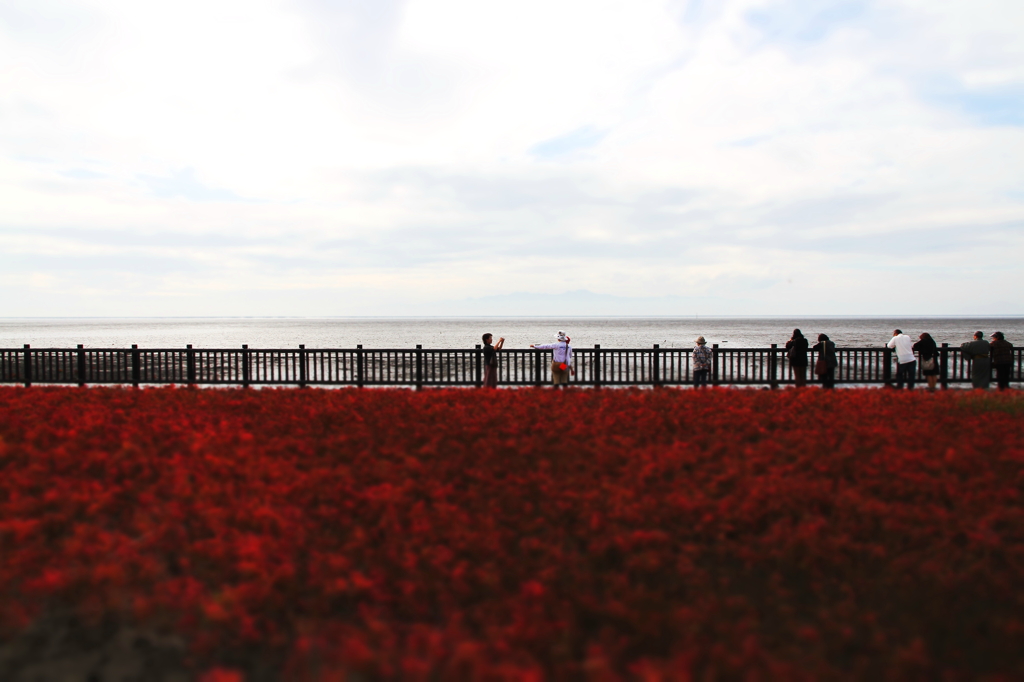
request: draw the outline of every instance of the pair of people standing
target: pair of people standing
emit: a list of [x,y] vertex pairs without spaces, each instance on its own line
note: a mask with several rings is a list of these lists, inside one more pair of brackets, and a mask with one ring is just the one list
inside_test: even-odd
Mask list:
[[995,332],[990,336],[991,342],[985,342],[983,332],[979,331],[974,334],[974,340],[961,345],[961,354],[971,361],[972,379],[973,388],[988,389],[991,378],[991,371],[994,366],[996,372],[997,384],[1000,390],[1008,390],[1014,359],[1014,346],[1009,342],[1005,340],[1005,335],[1001,332]]
[[835,344],[829,338],[827,334],[822,333],[818,335],[818,343],[811,347],[808,340],[799,329],[794,329],[792,337],[787,342],[785,348],[790,367],[792,368],[796,387],[806,386],[809,363],[808,352],[813,350],[817,356],[815,370],[824,388],[835,388],[835,370],[838,366],[838,359]]
[[897,360],[896,389],[902,389],[905,382],[908,390],[913,390],[916,379],[919,357],[921,366],[921,372],[928,384],[929,391],[935,391],[940,371],[939,364],[939,350],[935,341],[927,332],[920,334],[918,342],[914,342],[899,329],[895,329],[886,347],[896,350]]

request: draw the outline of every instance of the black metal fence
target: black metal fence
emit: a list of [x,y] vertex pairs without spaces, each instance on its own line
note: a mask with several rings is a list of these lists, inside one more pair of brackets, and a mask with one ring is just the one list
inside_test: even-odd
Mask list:
[[[424,387],[481,386],[483,378],[483,352],[481,348],[459,350],[437,349],[315,349],[249,349],[192,349],[141,349],[134,345],[129,349],[34,349],[27,345],[20,349],[0,349],[0,383],[41,384],[171,384],[194,385],[404,386]],[[691,350],[655,346],[647,349],[603,349],[599,347],[573,349],[576,372],[569,383],[586,386],[682,385],[692,383]],[[761,385],[775,387],[794,382],[793,372],[784,350],[774,344],[769,348],[714,348],[710,381],[715,385]],[[839,348],[835,379],[837,384],[890,384],[895,376],[893,351],[887,348]],[[516,386],[544,385],[551,381],[551,352],[531,349],[512,349],[499,352],[499,385]],[[943,387],[971,381],[971,359],[942,343],[939,359],[939,380]],[[1024,378],[1024,350],[1016,349],[1010,381],[1019,382]],[[812,350],[809,358],[812,369],[817,358]],[[923,379],[918,362],[918,381]],[[808,381],[815,381],[811,370]]]

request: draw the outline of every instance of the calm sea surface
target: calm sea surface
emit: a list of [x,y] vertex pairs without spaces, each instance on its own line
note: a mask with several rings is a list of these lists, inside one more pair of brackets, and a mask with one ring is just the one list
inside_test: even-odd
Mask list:
[[959,344],[970,339],[973,331],[1003,331],[1014,345],[1024,345],[1024,317],[1010,318],[518,318],[402,318],[190,318],[14,318],[0,319],[0,348],[18,348],[27,343],[36,348],[68,348],[80,343],[92,348],[119,348],[137,344],[143,348],[180,348],[190,343],[197,348],[237,348],[246,343],[253,348],[293,348],[303,343],[308,348],[351,348],[361,343],[365,348],[410,348],[420,343],[425,348],[472,348],[486,331],[506,338],[506,348],[523,348],[530,344],[553,342],[556,331],[565,330],[576,347],[641,348],[657,343],[664,347],[691,347],[698,334],[725,347],[765,347],[772,343],[783,345],[796,327],[811,339],[824,332],[841,347],[877,347],[887,342],[896,326],[914,338],[926,330],[940,343]]

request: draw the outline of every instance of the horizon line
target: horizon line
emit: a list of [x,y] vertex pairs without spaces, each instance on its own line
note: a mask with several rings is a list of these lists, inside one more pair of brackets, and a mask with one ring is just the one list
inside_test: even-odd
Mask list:
[[823,315],[803,314],[799,315],[453,315],[449,316],[399,315],[371,316],[356,315],[298,316],[255,315],[247,316],[34,316],[0,316],[0,321],[43,320],[334,320],[500,320],[512,319],[525,320],[593,320],[616,319],[651,320],[738,320],[747,319],[770,320],[798,320],[835,319],[864,320],[891,319],[898,320],[959,319],[1024,319],[1024,314],[988,315],[941,314],[931,315]]

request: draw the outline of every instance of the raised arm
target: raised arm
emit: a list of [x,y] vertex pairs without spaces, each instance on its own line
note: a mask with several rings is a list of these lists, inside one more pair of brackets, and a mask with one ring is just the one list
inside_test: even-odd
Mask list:
[[539,349],[544,350],[548,350],[556,348],[561,346],[561,344],[554,343],[556,344],[531,344],[531,348]]

